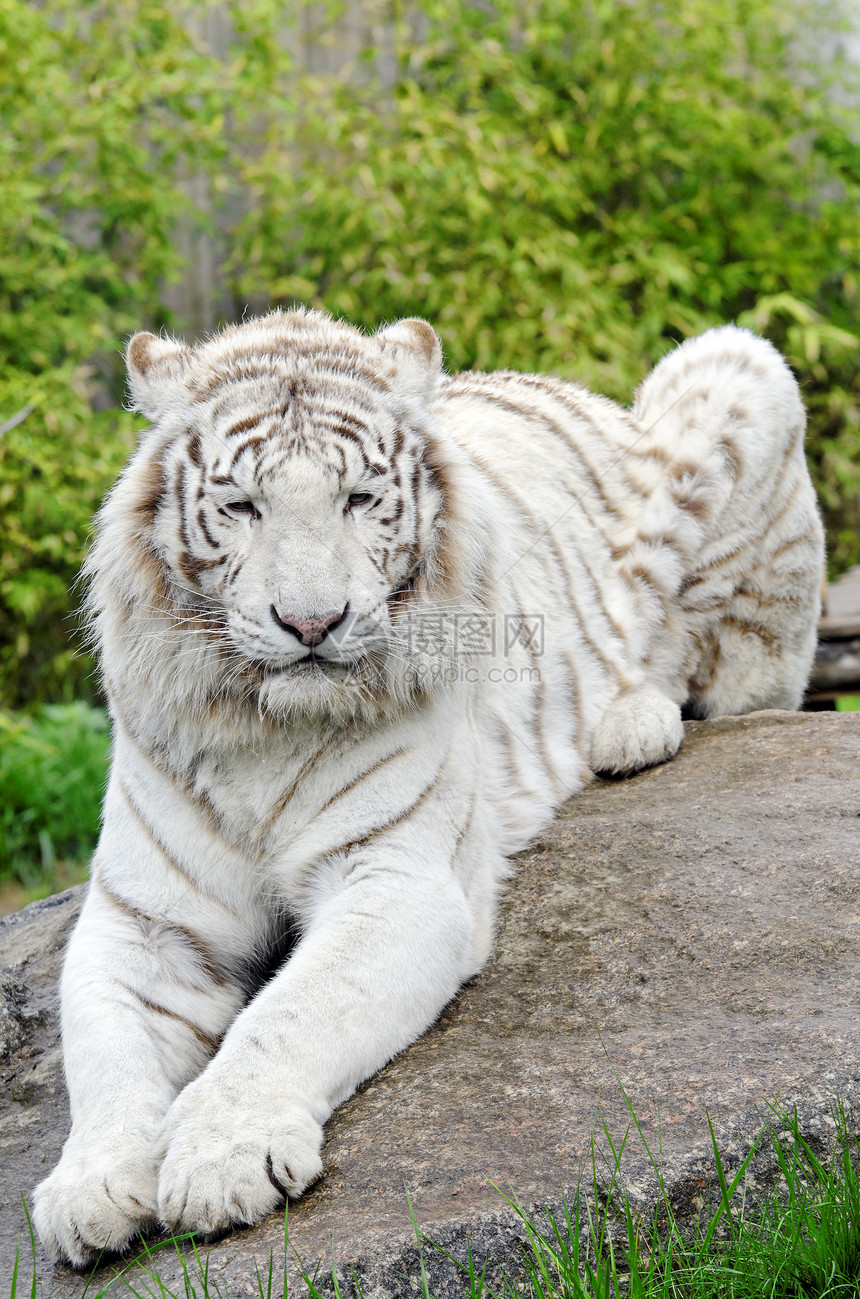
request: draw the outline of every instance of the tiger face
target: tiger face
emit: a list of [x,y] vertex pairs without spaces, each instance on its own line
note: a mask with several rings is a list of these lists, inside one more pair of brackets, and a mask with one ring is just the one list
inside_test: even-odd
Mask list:
[[403,321],[370,337],[318,313],[292,310],[236,327],[193,349],[144,333],[132,338],[126,355],[134,405],[153,422],[139,452],[137,473],[147,472],[154,487],[145,497],[143,541],[162,568],[167,603],[178,618],[196,617],[195,632],[207,631],[223,666],[222,685],[254,696],[257,707],[280,714],[355,711],[369,699],[402,696],[421,679],[404,626],[439,585],[446,512],[449,508],[430,411],[441,373],[441,349],[434,331],[422,321]]

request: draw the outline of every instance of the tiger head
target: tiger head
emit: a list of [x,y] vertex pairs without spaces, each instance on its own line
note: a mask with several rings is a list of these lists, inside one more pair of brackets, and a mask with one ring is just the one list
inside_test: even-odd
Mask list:
[[[481,530],[471,525],[467,467],[436,426],[432,412],[442,374],[442,348],[431,326],[407,319],[369,336],[324,314],[298,309],[245,322],[192,347],[146,333],[135,334],[127,348],[127,365],[133,404],[152,424],[101,513],[89,566],[103,656],[120,640],[138,678],[162,677],[164,689],[184,689],[200,706],[227,699],[252,705],[260,714],[358,716],[401,705],[445,678],[444,663],[451,650],[439,612],[473,604],[482,560]],[[105,666],[109,678],[120,670],[117,652]]]

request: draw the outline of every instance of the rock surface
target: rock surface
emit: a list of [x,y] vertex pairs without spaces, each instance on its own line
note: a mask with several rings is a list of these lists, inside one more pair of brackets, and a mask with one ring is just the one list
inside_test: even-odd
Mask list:
[[[817,1141],[832,1134],[831,1101],[841,1096],[851,1123],[860,1120],[860,715],[767,713],[687,725],[685,744],[674,762],[620,782],[598,782],[567,805],[541,842],[519,856],[517,877],[509,887],[493,961],[449,1006],[433,1029],[363,1086],[327,1125],[324,1180],[289,1211],[290,1239],[306,1266],[359,1277],[365,1297],[410,1295],[418,1267],[406,1191],[422,1230],[462,1258],[469,1238],[476,1258],[517,1274],[521,1232],[493,1184],[513,1192],[525,1206],[558,1206],[574,1189],[601,1119],[617,1140],[630,1125],[621,1082],[655,1151],[661,1142],[664,1180],[681,1213],[692,1216],[714,1177],[706,1117],[710,1112],[726,1162],[734,1166],[749,1148],[773,1098],[799,1111],[804,1132]],[[0,921],[0,1078],[0,1294],[8,1294],[17,1237],[30,1246],[21,1201],[58,1158],[68,1123],[57,1032],[56,983],[63,945],[80,905],[81,890],[72,890]],[[230,1235],[209,1249],[209,1273],[233,1299],[258,1294],[256,1271],[283,1264],[283,1219],[274,1215],[254,1228]],[[644,1206],[654,1193],[654,1175],[634,1133],[623,1165],[629,1191]],[[36,1256],[43,1299],[82,1295],[85,1278]],[[454,1269],[439,1253],[424,1253],[434,1296],[462,1294]],[[165,1252],[158,1270],[173,1285],[181,1275],[177,1258]],[[105,1285],[116,1269],[108,1265],[95,1278]],[[755,1168],[760,1182],[769,1176],[766,1158]],[[29,1261],[18,1282],[29,1295]],[[139,1271],[128,1280],[147,1294]]]

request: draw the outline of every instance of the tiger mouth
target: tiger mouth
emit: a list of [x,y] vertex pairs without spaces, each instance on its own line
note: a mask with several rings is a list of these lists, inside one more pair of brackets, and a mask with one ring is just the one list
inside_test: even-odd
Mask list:
[[267,665],[264,670],[266,676],[276,676],[290,673],[298,675],[315,673],[325,675],[347,674],[353,669],[354,665],[331,659],[322,658],[310,653],[302,658],[285,665]]

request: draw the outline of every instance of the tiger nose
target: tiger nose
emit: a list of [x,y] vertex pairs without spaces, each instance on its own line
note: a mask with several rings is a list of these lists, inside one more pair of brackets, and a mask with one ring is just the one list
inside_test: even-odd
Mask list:
[[340,624],[346,616],[348,609],[348,602],[340,612],[333,611],[314,618],[302,619],[290,613],[282,613],[272,604],[272,614],[275,621],[280,627],[294,635],[304,646],[315,647],[323,641],[331,630]]

